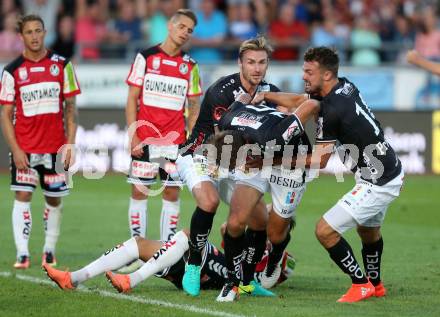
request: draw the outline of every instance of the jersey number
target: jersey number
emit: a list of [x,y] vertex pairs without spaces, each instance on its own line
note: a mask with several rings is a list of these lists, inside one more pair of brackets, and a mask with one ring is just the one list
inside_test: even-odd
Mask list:
[[358,115],[360,114],[365,117],[365,118],[372,126],[376,135],[379,135],[380,131],[373,118],[372,119],[372,114],[370,113],[365,112],[363,108],[356,102],[355,104],[356,106],[356,114]]

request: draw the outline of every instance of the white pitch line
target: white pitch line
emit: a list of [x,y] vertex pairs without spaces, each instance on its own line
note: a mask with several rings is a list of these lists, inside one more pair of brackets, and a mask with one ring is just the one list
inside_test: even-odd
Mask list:
[[[247,317],[244,315],[238,315],[225,312],[221,311],[212,310],[201,308],[195,306],[182,304],[177,304],[165,301],[159,300],[149,299],[138,296],[115,293],[104,290],[98,289],[89,290],[88,288],[80,285],[76,290],[80,292],[89,293],[96,293],[104,297],[114,298],[143,304],[159,306],[178,309],[186,311],[191,312],[207,315],[223,317]],[[54,287],[58,287],[56,284],[48,280],[21,274],[15,274],[15,278],[25,281],[38,284],[44,284],[49,285]],[[0,272],[0,277],[14,277],[14,275],[10,272]]]

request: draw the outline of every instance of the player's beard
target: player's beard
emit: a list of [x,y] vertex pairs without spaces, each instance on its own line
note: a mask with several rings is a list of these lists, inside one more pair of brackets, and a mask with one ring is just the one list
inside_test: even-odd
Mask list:
[[243,74],[243,78],[247,81],[253,86],[255,86],[259,85],[262,81],[264,77],[265,76],[261,76],[257,79],[252,76],[248,73],[244,72]]
[[304,84],[304,88],[305,92],[311,95],[319,95],[322,89],[322,82],[316,85],[312,85],[309,81],[305,81]]

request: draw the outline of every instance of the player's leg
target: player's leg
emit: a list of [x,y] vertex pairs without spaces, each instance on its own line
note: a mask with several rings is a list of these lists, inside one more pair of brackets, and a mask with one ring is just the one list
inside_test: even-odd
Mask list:
[[139,255],[142,260],[147,262],[136,271],[128,275],[114,274],[110,272],[107,272],[107,277],[115,288],[120,292],[127,292],[134,287],[143,281],[155,274],[165,270],[177,263],[188,249],[188,235],[183,231],[179,231],[174,235],[172,239],[164,243],[158,241],[142,240],[138,240],[139,251],[140,251]]
[[179,197],[180,193],[180,186],[174,186],[166,185],[162,193],[162,207],[160,221],[160,239],[163,241],[167,241],[171,240],[176,233],[179,218],[180,210],[180,201]]
[[205,246],[212,227],[213,220],[219,203],[219,196],[217,190],[208,174],[206,160],[204,157],[199,155],[194,158],[189,154],[184,156],[179,156],[176,162],[178,172],[181,179],[188,187],[196,201],[197,206],[192,215],[190,227],[189,256],[182,283],[184,291],[193,296],[197,296],[200,291],[200,268],[202,261],[202,251]]
[[226,264],[228,271],[228,280],[217,298],[217,301],[226,302],[232,301],[235,299],[241,279],[241,265],[245,243],[245,229],[251,215],[254,210],[256,205],[262,196],[262,192],[246,184],[237,183],[232,195],[229,214],[224,238],[224,245]]
[[17,259],[14,268],[19,269],[25,269],[29,268],[30,264],[30,256],[28,244],[32,228],[31,203],[32,196],[32,192],[24,191],[15,191],[15,198],[12,213],[12,221],[14,237],[17,253]]
[[271,288],[275,286],[281,274],[281,262],[282,262],[284,253],[291,238],[290,231],[292,227],[292,218],[281,217],[280,214],[272,208],[272,209],[269,213],[269,218],[267,228],[268,239],[271,244],[271,248],[268,255],[268,262],[261,277],[261,285],[266,288]]
[[56,265],[55,251],[58,238],[60,234],[60,230],[62,215],[62,203],[61,199],[69,194],[69,188],[67,187],[65,175],[57,173],[55,166],[56,164],[57,154],[45,154],[42,156],[43,162],[38,166],[40,173],[40,183],[45,199],[45,206],[43,216],[43,220],[45,232],[45,243],[43,249],[42,264]]
[[[144,239],[139,237],[133,237],[123,243],[116,246],[108,250],[99,258],[80,269],[72,272],[57,270],[46,263],[43,267],[46,271],[49,277],[59,285],[63,289],[73,289],[79,284],[84,282],[89,279],[108,271],[115,270],[138,259],[141,251],[140,248],[145,246]],[[155,243],[153,242],[147,242],[147,246],[150,243]]]
[[380,227],[372,227],[358,226],[357,231],[362,241],[362,255],[364,266],[365,271],[368,277],[368,278],[375,288],[375,297],[381,297],[386,295],[386,289],[383,284],[381,280],[381,261],[383,249],[383,239],[381,234]]
[[32,194],[35,189],[39,179],[37,170],[33,168],[29,168],[25,170],[17,170],[11,153],[10,157],[11,171],[11,190],[15,192],[15,198],[12,211],[12,222],[14,238],[17,252],[17,259],[14,265],[14,268],[19,269],[27,269],[30,265],[30,255],[28,245],[32,227],[31,204]]

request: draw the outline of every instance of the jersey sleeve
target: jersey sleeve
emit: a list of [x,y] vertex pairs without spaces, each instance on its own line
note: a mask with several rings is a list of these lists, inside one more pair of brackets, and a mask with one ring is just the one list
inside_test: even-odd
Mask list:
[[135,86],[141,88],[142,88],[143,83],[145,75],[146,67],[146,60],[144,56],[140,53],[139,52],[136,56],[134,61],[132,65],[128,76],[126,80],[126,83],[131,86]]
[[65,64],[64,69],[64,82],[63,91],[64,97],[68,97],[76,95],[81,93],[81,92],[78,81],[76,77],[76,76],[72,62],[71,63],[70,61]]
[[202,94],[202,90],[200,77],[200,73],[198,64],[194,64],[191,70],[190,75],[189,82],[189,86],[187,96],[189,97],[198,96]]
[[273,130],[268,131],[266,138],[266,142],[275,138],[277,141],[277,143],[281,143],[288,144],[295,138],[301,136],[304,132],[304,128],[300,120],[295,114],[291,114],[282,120],[275,126]]
[[15,102],[15,81],[13,76],[10,72],[5,69],[6,70],[3,70],[0,87],[0,104],[4,105],[8,105],[16,103]]
[[338,132],[340,125],[340,117],[337,113],[337,109],[333,108],[336,107],[324,101],[321,104],[321,113],[319,114],[316,133],[316,142],[320,142],[324,143],[329,142],[335,142],[338,138]]

